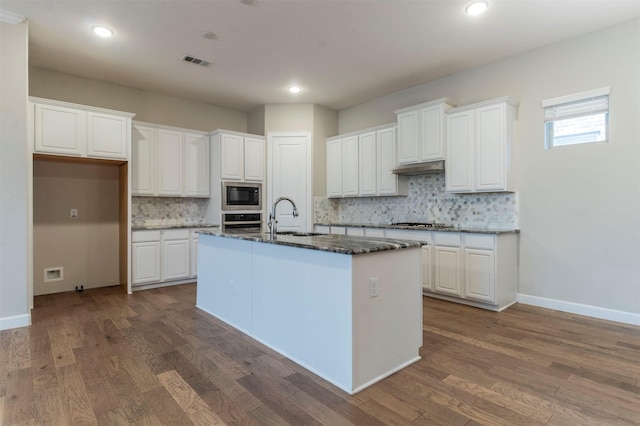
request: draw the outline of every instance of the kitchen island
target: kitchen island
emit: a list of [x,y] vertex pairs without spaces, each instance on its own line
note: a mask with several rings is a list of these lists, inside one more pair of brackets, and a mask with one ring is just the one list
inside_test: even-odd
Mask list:
[[196,306],[229,324],[351,394],[355,393],[420,359],[419,349],[422,345],[422,311],[420,265],[420,242],[330,235],[278,235],[272,238],[267,234],[229,234],[204,230],[199,235],[199,271]]

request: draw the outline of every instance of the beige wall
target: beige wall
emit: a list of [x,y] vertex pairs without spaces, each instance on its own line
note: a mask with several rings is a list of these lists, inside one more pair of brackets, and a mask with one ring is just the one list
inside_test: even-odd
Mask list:
[[[33,197],[34,295],[74,290],[76,286],[82,285],[87,288],[120,284],[119,273],[119,167],[115,166],[34,161],[33,178],[34,193]],[[64,267],[64,280],[45,283],[43,270],[52,267]],[[70,209],[78,209],[78,218],[70,218]]]
[[30,71],[29,84],[29,95],[39,97],[135,113],[134,120],[198,130],[203,131],[210,131],[218,128],[245,132],[247,128],[247,114],[242,112],[204,103],[94,80],[74,76],[44,69],[31,67]]
[[262,135],[266,135],[265,130],[265,106],[260,106],[247,114],[247,132],[253,134]]
[[[640,314],[640,22],[636,20],[611,28],[474,69],[377,99],[340,111],[340,133],[395,121],[392,110],[445,96],[456,98],[460,105],[507,95],[520,100],[516,133],[520,227],[519,293],[531,296],[530,302],[561,301],[566,306],[577,304],[625,313]],[[572,146],[551,150],[544,150],[543,119],[541,100],[611,85],[610,110],[610,143]]]
[[28,196],[29,192],[28,181],[29,161],[27,145],[28,43],[28,23],[13,25],[0,22],[0,188],[0,329],[19,327],[30,324],[29,308],[30,304],[28,281]]

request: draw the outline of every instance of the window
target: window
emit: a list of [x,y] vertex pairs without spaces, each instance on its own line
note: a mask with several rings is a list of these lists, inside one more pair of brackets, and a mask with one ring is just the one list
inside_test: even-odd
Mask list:
[[609,97],[610,87],[542,101],[545,118],[545,149],[570,145],[595,142],[608,142]]

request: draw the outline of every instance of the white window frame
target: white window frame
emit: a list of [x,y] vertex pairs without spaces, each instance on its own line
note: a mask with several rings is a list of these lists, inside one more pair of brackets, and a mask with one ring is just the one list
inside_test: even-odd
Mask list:
[[[548,149],[588,143],[606,143],[609,139],[609,103],[610,87],[602,88],[541,101],[541,104],[544,109],[545,141],[545,149]],[[604,140],[589,140],[577,141],[570,144],[554,144],[555,139],[553,133],[555,121],[566,120],[572,118],[585,117],[605,113],[605,136]]]

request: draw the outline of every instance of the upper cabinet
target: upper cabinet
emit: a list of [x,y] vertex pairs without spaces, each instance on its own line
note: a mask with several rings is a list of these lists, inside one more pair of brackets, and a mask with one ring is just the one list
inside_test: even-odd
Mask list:
[[511,98],[505,97],[449,110],[446,115],[446,150],[445,175],[446,191],[462,193],[475,192],[512,192],[516,191],[515,158],[515,150],[514,139],[516,114],[518,102]]
[[456,105],[456,101],[449,98],[443,98],[394,111],[397,115],[397,165],[441,160],[445,158],[445,112]]
[[218,130],[212,133],[212,140],[214,147],[219,147],[219,157],[220,179],[224,180],[243,181],[253,181],[260,182],[264,180],[265,158],[265,142],[263,137],[235,132],[222,130]]
[[344,197],[357,197],[407,195],[408,187],[406,176],[401,176],[391,173],[396,164],[396,124],[381,126],[330,138],[326,140],[327,158],[327,196],[331,198]]
[[129,156],[131,118],[134,114],[91,107],[32,97],[30,101],[33,107],[34,129],[34,153],[79,157],[107,159],[128,160]]
[[136,122],[133,127],[132,136],[132,195],[183,197],[197,197],[208,198],[210,194],[210,151],[208,135],[202,132],[144,123]]

